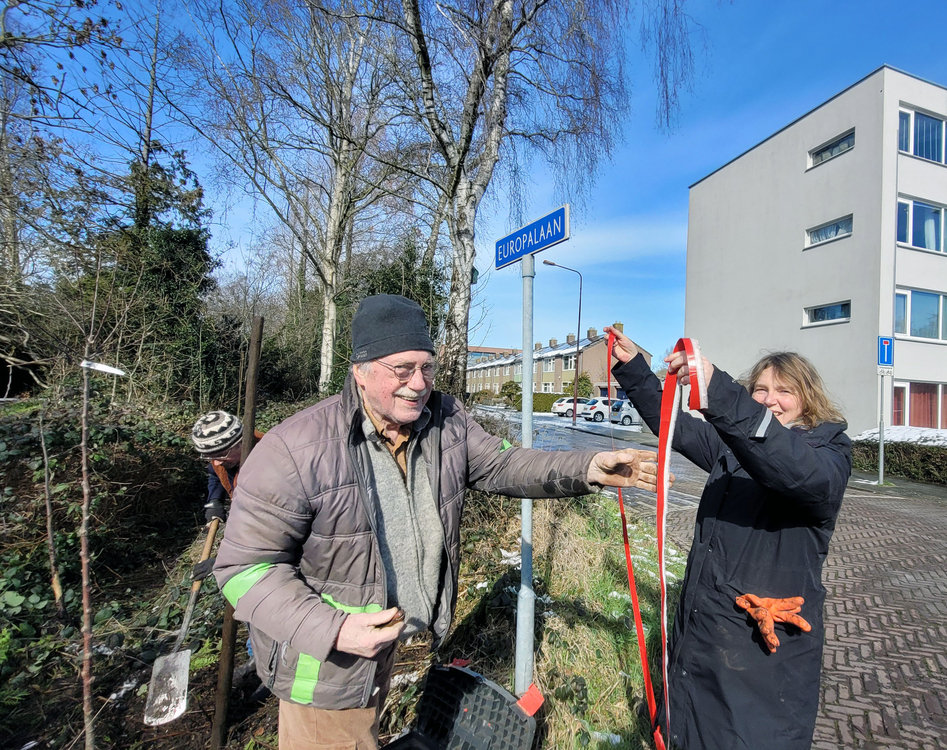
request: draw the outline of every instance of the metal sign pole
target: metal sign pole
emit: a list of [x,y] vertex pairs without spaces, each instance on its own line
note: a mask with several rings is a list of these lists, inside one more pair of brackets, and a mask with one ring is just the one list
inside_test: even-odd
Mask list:
[[880,391],[879,432],[879,485],[884,485],[884,427],[885,409],[884,405],[885,375],[891,375],[893,380],[893,337],[887,336],[878,336],[878,372],[880,379]]
[[[517,605],[514,692],[518,697],[524,695],[533,681],[533,666],[535,594],[533,588],[532,563],[532,500],[524,497],[521,502],[521,580]],[[532,448],[532,423],[533,401],[533,281],[535,276],[534,255],[528,255],[522,258],[523,298],[523,357],[521,443],[524,448]]]
[[881,371],[879,372],[881,385],[880,402],[879,435],[879,486],[884,486],[884,414],[885,416],[884,405],[885,383],[884,373]]
[[[533,385],[535,381],[533,370],[533,282],[535,275],[534,254],[570,239],[569,205],[565,204],[551,213],[513,232],[495,243],[495,268],[500,269],[520,260],[523,283],[523,356],[521,441],[524,448],[532,448]],[[532,576],[532,501],[525,497],[522,501],[521,522],[521,583],[518,597],[516,635],[515,680],[514,692],[522,697],[532,684],[533,670],[534,620],[535,597]]]

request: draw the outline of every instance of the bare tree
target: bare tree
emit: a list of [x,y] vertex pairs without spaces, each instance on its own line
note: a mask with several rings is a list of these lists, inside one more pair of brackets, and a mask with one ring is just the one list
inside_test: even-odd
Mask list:
[[[596,0],[580,3],[564,0],[462,0],[438,3],[401,0],[401,25],[410,42],[414,60],[404,84],[419,121],[430,135],[432,155],[426,175],[440,190],[453,251],[450,301],[445,330],[445,371],[441,385],[450,392],[463,392],[477,214],[505,148],[515,137],[554,163],[563,190],[570,194],[587,188],[601,159],[609,154],[627,108],[628,95],[623,73],[628,6],[619,0]],[[681,0],[657,0],[643,6],[643,38],[657,48],[657,78],[662,91],[662,106],[669,112],[674,108],[677,87],[687,80],[690,64],[688,24]]]
[[[310,266],[319,281],[322,303],[320,389],[331,379],[337,329],[337,298],[346,229],[362,211],[396,189],[389,183],[397,174],[391,153],[399,148],[390,138],[393,71],[386,47],[388,30],[367,15],[356,15],[351,0],[324,3],[304,0],[243,1],[225,5],[199,0],[190,5],[201,36],[193,46],[188,63],[203,94],[199,111],[187,112],[188,120],[206,136],[228,164],[231,176],[247,183],[252,194],[265,202],[293,236],[293,244],[307,261],[298,271],[303,275]],[[366,158],[368,146],[390,155],[385,164]]]

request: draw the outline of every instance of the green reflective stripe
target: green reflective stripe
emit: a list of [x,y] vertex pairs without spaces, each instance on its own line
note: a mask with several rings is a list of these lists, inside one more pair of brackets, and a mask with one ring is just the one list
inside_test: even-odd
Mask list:
[[498,452],[502,452],[512,447],[512,444],[508,441],[504,439],[501,444]]
[[323,592],[321,596],[324,601],[331,606],[348,614],[365,613],[373,613],[382,611],[382,607],[377,604],[370,604],[363,606],[350,606],[339,603],[333,597]]
[[[290,698],[295,702],[303,704],[312,704],[321,665],[320,661],[309,655],[301,653],[298,658]],[[377,604],[371,604],[364,606],[349,606],[339,603],[330,595],[324,593],[320,594],[324,602],[336,609],[343,611],[349,614],[378,612],[382,610],[381,606]]]
[[252,566],[232,577],[223,587],[222,592],[226,599],[236,608],[238,602],[250,589],[273,565],[266,563],[261,563]]
[[320,661],[306,654],[299,654],[293,684],[291,690],[291,700],[298,703],[307,704],[312,703],[321,663]]

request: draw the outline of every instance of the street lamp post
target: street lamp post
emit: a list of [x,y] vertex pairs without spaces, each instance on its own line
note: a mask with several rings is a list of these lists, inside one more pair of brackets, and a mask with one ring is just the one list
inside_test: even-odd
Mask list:
[[557,267],[576,273],[579,277],[578,318],[576,336],[576,354],[574,366],[573,392],[573,427],[576,423],[577,405],[577,384],[579,373],[579,362],[581,334],[581,313],[582,291],[582,274],[575,269],[564,266],[548,260],[544,260],[542,264]]

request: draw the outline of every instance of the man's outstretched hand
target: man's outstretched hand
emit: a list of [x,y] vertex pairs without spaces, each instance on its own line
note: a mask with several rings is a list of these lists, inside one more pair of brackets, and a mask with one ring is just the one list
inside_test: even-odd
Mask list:
[[747,611],[756,623],[762,637],[770,653],[774,653],[779,645],[779,641],[774,631],[774,622],[781,622],[794,625],[805,632],[811,632],[811,625],[799,615],[804,601],[803,597],[794,597],[778,599],[774,598],[763,598],[750,594],[735,597],[736,604],[741,608]]
[[[587,481],[591,484],[616,487],[634,487],[655,492],[657,483],[657,454],[652,451],[642,451],[634,449],[624,449],[616,451],[598,453],[594,456],[588,468]],[[672,474],[671,481],[675,479]]]

